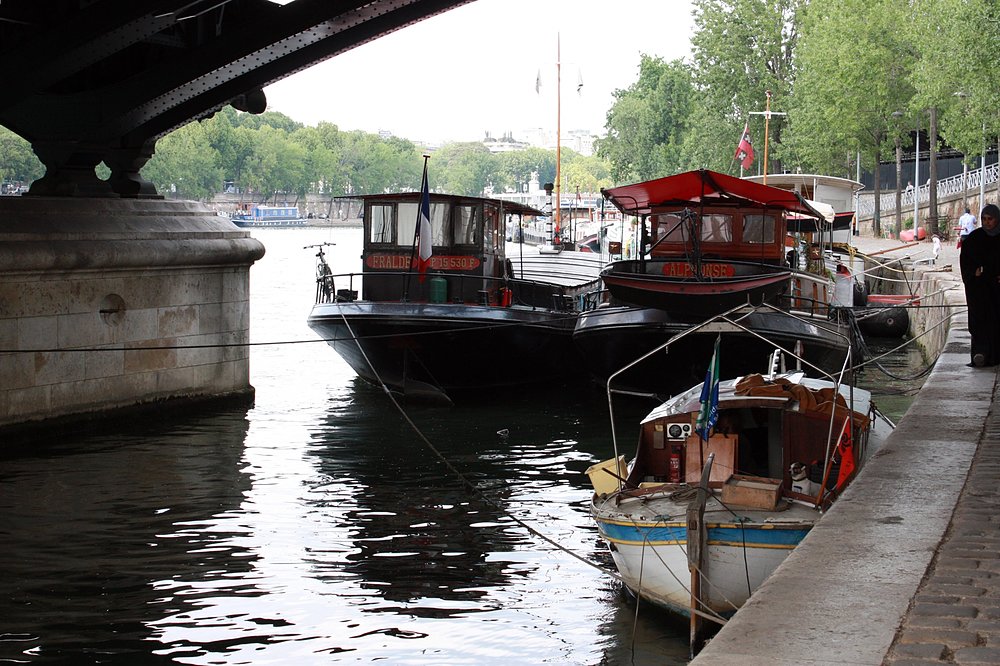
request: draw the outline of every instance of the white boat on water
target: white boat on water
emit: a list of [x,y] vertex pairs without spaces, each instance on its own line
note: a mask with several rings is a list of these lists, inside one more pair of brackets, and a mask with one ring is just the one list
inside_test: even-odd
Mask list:
[[277,227],[281,228],[296,227],[303,227],[306,223],[306,219],[302,217],[297,206],[279,206],[257,205],[251,209],[238,211],[231,218],[232,222],[239,227]]
[[[615,446],[615,457],[587,470],[595,489],[590,510],[626,586],[638,597],[694,620],[709,618],[719,621],[735,612],[803,539],[855,477],[870,451],[878,447],[894,426],[872,405],[870,392],[828,379],[808,378],[801,371],[783,372],[780,350],[772,358],[767,372],[696,386],[660,404],[641,421],[635,459],[627,465]],[[714,410],[717,416],[713,426],[699,429],[699,416]],[[718,330],[732,324],[724,315],[701,324]],[[717,386],[717,401],[711,398],[713,384]]]

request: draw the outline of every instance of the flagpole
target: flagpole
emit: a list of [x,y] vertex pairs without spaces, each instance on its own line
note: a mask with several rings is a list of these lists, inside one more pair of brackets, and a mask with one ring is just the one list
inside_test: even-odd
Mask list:
[[[561,234],[561,55],[560,36],[557,32],[557,123],[556,168],[555,188],[556,196],[555,225],[556,234]],[[563,241],[560,236],[560,243]]]
[[765,118],[765,130],[763,162],[763,184],[767,185],[768,156],[769,148],[769,121],[772,116],[786,116],[788,113],[778,112],[772,112],[770,109],[770,104],[772,93],[769,89],[765,91],[766,99],[766,107],[764,112],[751,111],[750,115],[763,115]]
[[767,184],[768,161],[769,139],[769,131],[770,109],[771,93],[768,89],[766,93],[765,124],[765,132],[764,153],[762,169],[763,167],[763,185]]
[[[410,282],[413,270],[413,265],[416,259],[419,241],[421,213],[421,206],[418,204],[415,223],[414,238],[411,248],[411,255],[409,265],[407,271],[407,277],[404,283],[404,290],[402,298],[403,303],[407,301]],[[424,161],[420,192],[421,196],[425,189],[428,189],[428,162],[430,154],[423,154]]]

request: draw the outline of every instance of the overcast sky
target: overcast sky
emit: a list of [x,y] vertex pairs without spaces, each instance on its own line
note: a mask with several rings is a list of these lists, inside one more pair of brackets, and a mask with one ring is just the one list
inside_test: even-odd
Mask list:
[[[410,140],[432,142],[481,140],[487,131],[498,138],[510,130],[516,139],[532,128],[556,129],[557,34],[561,45],[562,101],[562,133],[579,128],[601,135],[614,89],[626,88],[637,80],[640,52],[670,60],[689,57],[693,24],[689,0],[476,0],[333,58],[266,88],[269,108],[311,126],[326,120],[344,130],[385,131]],[[541,94],[534,90],[540,72]]]

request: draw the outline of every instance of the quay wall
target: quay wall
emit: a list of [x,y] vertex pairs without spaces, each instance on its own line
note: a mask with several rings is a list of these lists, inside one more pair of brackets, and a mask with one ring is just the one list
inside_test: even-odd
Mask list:
[[856,480],[804,540],[691,663],[697,666],[745,666],[749,664],[882,664],[890,652],[945,533],[967,477],[990,406],[996,374],[992,369],[968,369],[969,343],[964,293],[958,275],[930,266],[915,269],[912,280],[921,281],[926,309],[911,311],[913,334],[929,331],[921,340],[929,357],[941,352],[929,377],[885,444],[871,456]]
[[180,398],[193,399],[253,393],[249,380],[249,267],[264,254],[263,245],[200,203],[182,201],[5,197],[0,198],[0,429]]

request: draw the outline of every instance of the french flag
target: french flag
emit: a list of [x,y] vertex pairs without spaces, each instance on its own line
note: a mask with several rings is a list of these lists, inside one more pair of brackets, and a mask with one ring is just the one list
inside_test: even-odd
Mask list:
[[432,232],[430,218],[430,208],[427,163],[425,159],[422,181],[419,216],[418,239],[418,279],[422,283],[425,278],[432,254]]

